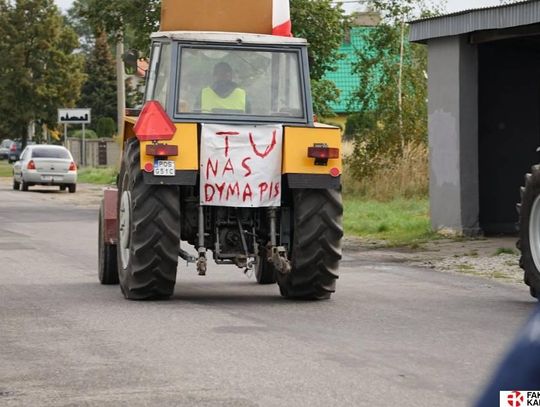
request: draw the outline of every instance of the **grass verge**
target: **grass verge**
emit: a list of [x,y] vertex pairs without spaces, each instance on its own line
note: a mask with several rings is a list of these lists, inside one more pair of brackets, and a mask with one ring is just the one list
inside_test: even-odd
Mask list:
[[114,168],[109,167],[101,168],[96,168],[86,167],[84,168],[79,168],[78,173],[78,182],[82,183],[99,184],[105,184],[103,185],[113,184],[116,182],[117,170]]
[[[407,245],[415,245],[436,238],[437,234],[431,231],[429,216],[429,206],[427,198],[398,198],[385,202],[381,202],[346,193],[344,197],[344,205],[345,209],[344,220],[345,233],[369,239],[386,241],[390,246]],[[116,168],[87,168],[79,168],[78,175],[78,182],[82,183],[101,184],[115,184],[117,172]],[[12,166],[6,161],[0,161],[0,177],[12,177]]]
[[[108,167],[104,168],[93,168],[87,167],[85,168],[78,168],[78,182],[82,183],[101,184],[111,184],[116,182],[117,169]],[[12,177],[12,165],[5,161],[0,161],[0,177]]]
[[409,245],[413,246],[438,237],[436,233],[432,231],[429,218],[429,204],[427,198],[400,198],[387,202],[382,202],[364,199],[354,196],[345,195],[344,204],[344,225],[345,233],[369,239],[386,241],[390,246]]
[[11,177],[12,175],[12,165],[7,162],[9,161],[5,160],[1,160],[3,161],[0,161],[0,177]]

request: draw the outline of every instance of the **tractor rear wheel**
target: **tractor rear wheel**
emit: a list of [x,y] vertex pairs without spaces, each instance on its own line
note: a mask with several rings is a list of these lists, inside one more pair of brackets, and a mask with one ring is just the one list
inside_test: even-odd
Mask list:
[[176,278],[180,238],[180,209],[179,188],[174,186],[152,185],[145,184],[140,166],[140,146],[137,139],[130,139],[126,144],[119,179],[120,187],[118,221],[119,226],[117,254],[120,286],[125,297],[132,300],[161,299],[168,298],[173,294]]
[[525,175],[525,186],[521,188],[521,203],[517,205],[519,216],[519,223],[520,233],[517,248],[521,251],[520,266],[524,271],[524,281],[530,288],[530,292],[533,297],[539,299],[540,291],[540,165],[534,165],[530,174]]
[[117,247],[116,245],[105,242],[104,233],[104,213],[103,204],[102,202],[99,212],[98,245],[98,277],[101,284],[106,285],[116,285],[119,281],[118,277],[117,258]]
[[293,206],[292,210],[293,218],[293,243],[290,251],[291,271],[286,274],[276,273],[281,295],[287,298],[306,299],[328,299],[335,290],[336,280],[338,276],[339,262],[341,258],[341,240],[343,235],[342,220],[343,208],[340,190],[308,189],[293,190]]

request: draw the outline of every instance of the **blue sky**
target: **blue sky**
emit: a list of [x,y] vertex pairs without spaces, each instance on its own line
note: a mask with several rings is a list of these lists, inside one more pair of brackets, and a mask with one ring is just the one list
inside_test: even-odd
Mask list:
[[[462,10],[464,9],[481,7],[497,5],[500,4],[500,0],[447,0],[447,10],[450,12]],[[55,0],[56,4],[58,4],[62,10],[66,10],[70,7],[74,0]],[[359,8],[359,4],[346,4],[346,10],[353,11]]]

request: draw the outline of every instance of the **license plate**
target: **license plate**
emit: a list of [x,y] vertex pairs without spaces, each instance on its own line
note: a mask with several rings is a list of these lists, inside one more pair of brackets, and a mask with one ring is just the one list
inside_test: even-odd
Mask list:
[[52,176],[41,176],[41,180],[44,181],[48,182],[51,181],[52,181]]
[[174,176],[176,175],[175,166],[175,161],[169,160],[157,160],[154,164],[154,175],[157,176]]

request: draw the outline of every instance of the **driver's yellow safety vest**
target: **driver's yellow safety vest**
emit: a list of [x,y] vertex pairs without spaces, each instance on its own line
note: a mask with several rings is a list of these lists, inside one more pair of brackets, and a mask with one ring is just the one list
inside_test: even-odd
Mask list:
[[201,110],[204,112],[211,112],[215,109],[234,110],[245,112],[246,108],[246,92],[238,87],[225,98],[220,97],[211,87],[207,87],[202,90],[201,101]]

